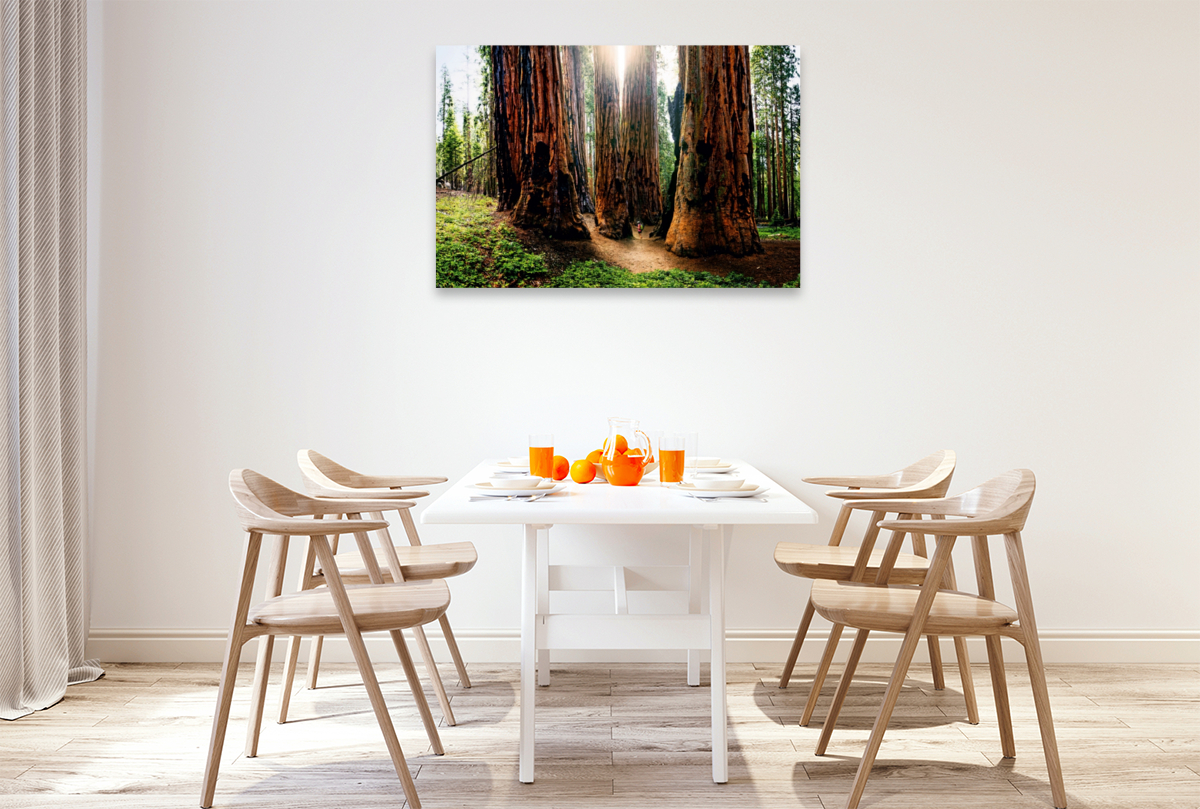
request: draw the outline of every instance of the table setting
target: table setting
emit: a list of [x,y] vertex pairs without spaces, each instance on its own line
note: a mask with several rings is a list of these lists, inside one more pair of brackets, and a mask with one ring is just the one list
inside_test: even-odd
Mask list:
[[[527,454],[484,460],[437,497],[421,514],[422,524],[521,526],[521,531],[494,533],[522,540],[521,585],[513,588],[521,608],[521,652],[520,729],[518,781],[534,781],[535,687],[550,685],[549,655],[552,650],[643,649],[686,651],[688,685],[699,686],[701,654],[709,652],[712,711],[712,777],[717,784],[728,781],[728,738],[725,669],[725,570],[736,526],[816,523],[816,512],[747,461],[730,457],[699,456],[697,432],[656,432],[652,438],[635,419],[613,417],[601,446],[573,460],[556,453],[553,434],[531,433]],[[565,581],[550,560],[553,528],[560,526],[661,526],[649,534],[651,546],[685,536],[687,613],[630,614],[624,607],[627,570],[645,563],[628,557],[629,551],[590,542],[587,531],[552,540],[586,546],[599,565],[612,566],[616,608],[613,614],[576,614],[551,610],[552,583]]]

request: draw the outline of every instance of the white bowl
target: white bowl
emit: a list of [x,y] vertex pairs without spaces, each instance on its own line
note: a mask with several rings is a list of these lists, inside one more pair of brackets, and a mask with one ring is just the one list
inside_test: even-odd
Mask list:
[[492,484],[494,488],[506,489],[510,488],[517,489],[529,489],[536,488],[544,479],[540,477],[532,476],[511,476],[503,479],[494,481]]
[[715,467],[721,465],[721,459],[717,457],[698,457],[689,462],[685,461],[685,466],[692,467],[698,469],[702,469],[706,467]]
[[513,466],[528,466],[529,462],[528,455],[523,457],[509,457],[508,460],[509,464]]
[[743,478],[735,478],[727,476],[715,476],[711,477],[697,476],[691,481],[695,488],[703,490],[735,490],[741,488],[744,482]]

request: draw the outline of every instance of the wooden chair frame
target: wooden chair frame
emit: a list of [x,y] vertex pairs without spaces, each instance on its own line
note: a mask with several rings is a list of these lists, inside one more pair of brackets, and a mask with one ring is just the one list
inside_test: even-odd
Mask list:
[[[846,487],[826,494],[843,501],[827,546],[779,543],[775,551],[775,559],[780,568],[791,574],[817,579],[860,581],[878,572],[879,554],[872,553],[879,529],[877,524],[887,516],[885,512],[873,512],[851,570],[845,570],[843,565],[822,566],[819,561],[827,547],[839,547],[854,509],[869,509],[861,502],[886,497],[892,500],[943,497],[948,490],[956,464],[956,454],[949,449],[933,453],[902,469],[883,475],[822,477],[805,478],[805,482],[820,485]],[[812,683],[800,722],[802,726],[809,726],[841,637],[842,626],[834,623]],[[954,642],[969,724],[978,724],[979,718],[965,639],[955,638]],[[782,672],[779,687],[787,687],[814,614],[814,607],[810,596]],[[939,637],[929,636],[928,645],[935,690],[943,690],[945,686]],[[899,580],[915,583],[924,579],[925,562],[919,569],[910,563]],[[923,534],[913,533],[914,557],[927,559],[927,548]],[[947,572],[945,586],[953,589],[956,583],[952,564]]]
[[[816,749],[817,755],[824,755],[870,630],[904,632],[904,639],[845,809],[857,808],[921,636],[932,630],[985,638],[1004,758],[1014,758],[1016,753],[1000,639],[1007,636],[1023,644],[1055,808],[1066,809],[1066,797],[1021,535],[1035,491],[1034,473],[1023,469],[1007,473],[956,497],[925,500],[880,500],[859,504],[871,510],[932,516],[936,521],[936,549],[922,586],[888,584],[892,568],[905,534],[928,531],[932,523],[917,518],[881,521],[879,527],[893,532],[874,584],[851,582],[822,582],[813,588],[813,602],[818,613],[832,621],[858,628],[856,639]],[[939,589],[949,568],[953,547],[958,537],[971,537],[979,596]],[[996,602],[987,539],[1003,535],[1016,605],[1015,611]]]
[[[261,637],[252,693],[245,755],[256,756],[272,645],[275,634],[345,633],[409,805],[419,808],[420,802],[362,637],[362,631],[389,630],[420,711],[436,754],[444,753],[400,629],[433,621],[446,610],[450,597],[444,582],[432,582],[413,587],[390,585],[347,589],[337,571],[329,536],[352,533],[369,567],[379,570],[366,533],[386,526],[386,522],[359,519],[327,520],[322,518],[371,511],[391,503],[377,500],[323,500],[304,496],[250,470],[242,469],[230,473],[230,485],[240,522],[249,535],[237,603],[226,647],[199,805],[205,809],[212,806],[241,650],[246,642]],[[327,597],[321,593],[281,594],[288,544],[292,536],[309,537],[311,551],[327,570]],[[270,575],[267,600],[251,610],[251,600],[264,536],[276,538],[268,564]]]
[[[406,501],[429,493],[402,488],[408,486],[425,486],[446,482],[447,478],[438,476],[381,476],[365,475],[346,468],[315,451],[305,449],[296,453],[305,487],[310,496],[322,498],[373,498],[390,502],[389,507],[370,513],[372,519],[383,520],[383,510],[397,510],[409,544],[397,546],[392,540],[386,524],[378,533],[387,566],[381,573],[383,582],[429,579],[428,573],[413,569],[426,557],[442,554],[450,562],[439,566],[438,578],[460,575],[474,567],[477,557],[472,543],[455,543],[445,546],[428,546],[429,552],[412,550],[423,547],[410,512],[413,503]],[[414,637],[447,724],[454,727],[456,719],[423,627],[413,627]],[[291,637],[288,645],[278,722],[286,722],[299,653],[300,637]],[[463,688],[471,688],[469,676],[447,616],[443,614],[438,620]],[[299,589],[306,590],[324,585],[323,569],[317,573],[315,559],[310,551],[301,575]],[[311,640],[306,687],[316,688],[323,638],[317,634]],[[337,542],[332,546],[337,560]]]

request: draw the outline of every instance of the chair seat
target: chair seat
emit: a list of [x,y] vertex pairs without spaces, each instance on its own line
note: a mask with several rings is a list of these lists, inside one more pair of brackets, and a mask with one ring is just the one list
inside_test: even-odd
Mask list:
[[[923,588],[911,585],[884,585],[839,581],[818,581],[813,584],[811,599],[816,612],[831,622],[862,629],[904,633],[907,629]],[[924,628],[924,634],[953,636],[1001,634],[1004,629],[1018,620],[1016,611],[1000,603],[964,592],[941,590],[936,595],[931,612]]]
[[[438,619],[450,604],[450,591],[443,580],[409,584],[391,584],[350,587],[346,589],[354,612],[357,625],[361,632],[388,630],[419,625]],[[326,587],[274,597],[251,609],[248,618],[250,622],[271,629],[270,634],[339,634],[344,631],[331,593]]]
[[[810,579],[844,581],[850,580],[859,549],[851,547],[789,543],[777,543],[774,556],[777,565],[789,574]],[[923,581],[929,560],[912,554],[900,554],[889,581],[904,584],[917,584]],[[869,558],[866,580],[873,581],[883,557],[884,551],[880,549],[872,552]]]
[[[420,581],[455,577],[472,569],[477,561],[477,552],[472,542],[457,542],[431,545],[399,545],[395,547],[405,581]],[[340,553],[335,556],[340,574],[346,583],[369,583],[369,575],[359,552]],[[376,550],[376,555],[385,583],[393,580],[383,552]],[[323,575],[318,565],[316,575]]]

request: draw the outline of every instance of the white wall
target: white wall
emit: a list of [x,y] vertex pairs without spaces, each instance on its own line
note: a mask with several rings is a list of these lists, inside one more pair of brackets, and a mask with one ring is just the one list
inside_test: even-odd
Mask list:
[[[548,428],[571,457],[593,449],[613,413],[700,430],[703,453],[745,457],[820,510],[822,525],[800,529],[759,528],[740,532],[729,573],[731,656],[781,659],[808,586],[776,570],[770,555],[777,540],[825,541],[835,510],[802,476],[891,470],[943,446],[959,452],[959,488],[1020,465],[1036,471],[1040,488],[1025,535],[1040,623],[1051,660],[1200,659],[1196,509],[1200,487],[1200,6],[1195,2],[942,2],[608,3],[613,13],[558,18],[571,4],[460,2],[448,6],[358,2],[92,2],[93,98],[95,413],[92,651],[106,659],[218,658],[232,603],[242,544],[225,484],[230,468],[246,466],[296,486],[295,450],[312,446],[362,471],[463,474],[482,457],[519,453],[528,430]],[[803,49],[803,288],[798,291],[435,291],[432,192],[434,45],[464,42],[796,43]],[[518,531],[428,526],[425,541],[475,540],[479,567],[454,583],[453,617],[468,653],[478,659],[516,653]],[[522,330],[540,334],[538,355],[518,362],[493,349],[493,337]]]

